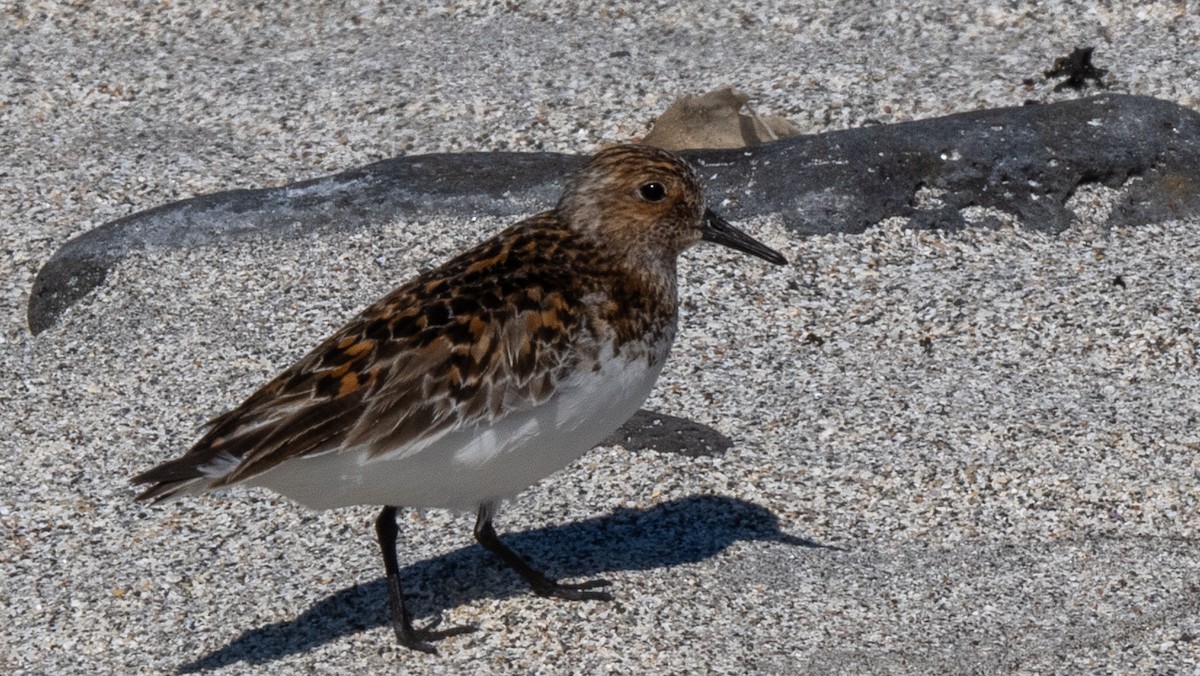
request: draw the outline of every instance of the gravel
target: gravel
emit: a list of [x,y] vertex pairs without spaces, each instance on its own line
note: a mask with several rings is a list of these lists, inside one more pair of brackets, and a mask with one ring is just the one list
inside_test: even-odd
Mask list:
[[496,521],[511,543],[555,575],[612,579],[617,602],[570,604],[537,598],[470,542],[470,516],[437,511],[405,513],[400,536],[414,611],[481,630],[443,642],[436,658],[397,648],[386,621],[386,596],[368,508],[312,513],[264,491],[241,489],[155,508],[133,503],[127,477],[185,449],[202,421],[230,406],[387,288],[505,225],[500,218],[396,221],[341,238],[265,239],[132,255],[54,327],[34,339],[22,322],[36,269],[68,238],[123,215],[208,191],[284,184],[403,153],[497,150],[579,152],[642,134],[672,98],[730,83],[751,94],[758,113],[788,115],[807,133],[1080,95],[1053,91],[1040,73],[1077,46],[1094,45],[1109,88],[1200,108],[1200,16],[1188,2],[1126,6],[1065,2],[967,7],[925,0],[864,9],[837,2],[680,9],[666,3],[527,4],[468,2],[391,8],[364,2],[317,10],[304,3],[235,10],[210,2],[140,6],[27,2],[5,9],[0,25],[0,304],[0,466],[9,478],[0,489],[0,671],[7,673],[313,672],[504,673],[1074,672],[1200,673],[1200,334],[1200,220],[1109,230],[1099,227],[1126,187],[1085,187],[1072,198],[1073,227],[1053,237],[992,209],[965,209],[971,228],[955,233],[912,231],[893,218],[858,236],[792,237],[774,215],[739,223],[794,261],[783,269],[710,247],[687,253],[681,269],[684,310],[679,341],[647,408],[709,426],[734,442],[726,453],[698,456],[605,446],[522,494]]

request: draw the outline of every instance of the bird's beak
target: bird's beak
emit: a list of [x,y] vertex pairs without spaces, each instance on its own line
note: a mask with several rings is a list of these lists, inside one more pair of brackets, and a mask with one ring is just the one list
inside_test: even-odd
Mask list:
[[701,227],[702,236],[703,240],[723,245],[761,258],[771,263],[778,265],[786,264],[787,260],[778,252],[772,249],[738,229],[709,209],[705,214]]

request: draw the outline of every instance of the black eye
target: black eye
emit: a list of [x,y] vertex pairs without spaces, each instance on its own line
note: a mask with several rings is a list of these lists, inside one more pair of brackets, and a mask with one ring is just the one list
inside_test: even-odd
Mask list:
[[649,202],[658,202],[662,200],[666,197],[666,189],[663,184],[656,182],[648,182],[639,187],[638,192],[642,199]]

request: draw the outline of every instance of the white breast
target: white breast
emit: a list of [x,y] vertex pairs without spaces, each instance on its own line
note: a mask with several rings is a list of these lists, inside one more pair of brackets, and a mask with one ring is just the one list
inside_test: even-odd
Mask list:
[[313,509],[323,509],[358,504],[472,509],[484,502],[507,498],[572,462],[615,430],[639,408],[649,394],[663,366],[673,336],[668,336],[647,351],[625,349],[616,358],[609,347],[598,359],[599,370],[585,369],[560,382],[554,395],[533,409],[501,418],[491,425],[453,431],[416,453],[370,457],[364,449],[348,449],[312,457],[291,459],[245,483],[269,487]]

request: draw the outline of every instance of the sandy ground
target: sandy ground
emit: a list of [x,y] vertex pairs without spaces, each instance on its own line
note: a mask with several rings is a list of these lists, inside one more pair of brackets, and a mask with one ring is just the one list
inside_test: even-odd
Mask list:
[[709,248],[684,255],[682,334],[648,407],[713,427],[735,441],[725,455],[700,458],[605,446],[522,494],[497,522],[512,544],[557,576],[611,578],[617,602],[570,604],[538,599],[470,542],[470,516],[434,511],[404,515],[401,540],[414,611],[481,629],[444,642],[436,658],[397,649],[386,622],[386,596],[368,508],[313,514],[266,492],[243,490],[156,507],[134,504],[127,477],[187,448],[199,423],[233,404],[375,296],[504,224],[495,218],[397,220],[341,239],[264,240],[131,256],[55,327],[33,338],[24,326],[25,303],[37,268],[68,238],[123,215],[208,191],[284,184],[404,153],[505,149],[580,152],[642,134],[673,97],[732,83],[752,95],[758,112],[786,115],[809,133],[1078,95],[1053,92],[1040,73],[1076,46],[1093,45],[1112,91],[1152,95],[1200,110],[1200,7],[1167,1],[1127,9],[1088,2],[968,7],[922,0],[860,9],[841,2],[675,8],[666,3],[529,4],[473,1],[395,10],[364,2],[317,10],[305,3],[233,11],[213,2],[124,5],[25,2],[0,6],[0,469],[0,671],[7,673],[155,673],[180,670],[429,673],[793,673],[1200,672],[1200,365],[1200,219],[1109,232],[1097,227],[1120,190],[1084,189],[1072,200],[1079,222],[1059,237],[1040,236],[1019,223],[952,234],[916,233],[891,220],[861,236],[793,237],[772,217],[741,223],[795,261],[784,269]]

